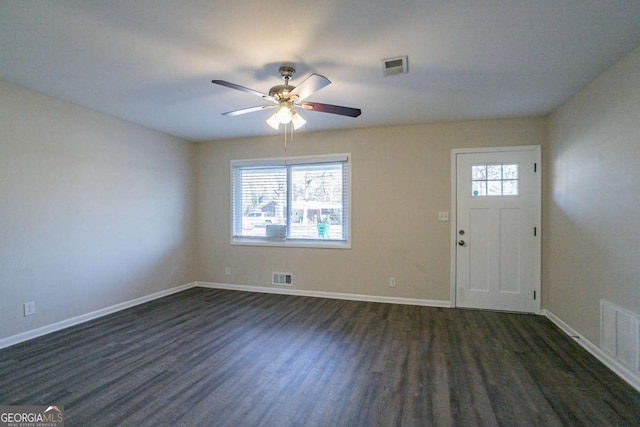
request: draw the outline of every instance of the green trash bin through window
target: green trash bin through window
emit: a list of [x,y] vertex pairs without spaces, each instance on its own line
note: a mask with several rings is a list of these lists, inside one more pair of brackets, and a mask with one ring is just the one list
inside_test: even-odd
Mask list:
[[317,224],[318,238],[329,238],[329,224],[327,223],[319,223]]

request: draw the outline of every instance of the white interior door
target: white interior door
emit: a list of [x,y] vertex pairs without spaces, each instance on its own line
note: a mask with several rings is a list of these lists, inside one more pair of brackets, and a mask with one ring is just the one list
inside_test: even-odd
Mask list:
[[535,312],[539,311],[540,261],[540,208],[541,204],[540,147],[526,146],[483,150],[474,152],[454,150],[456,205],[455,232],[455,306],[464,307],[525,312]]

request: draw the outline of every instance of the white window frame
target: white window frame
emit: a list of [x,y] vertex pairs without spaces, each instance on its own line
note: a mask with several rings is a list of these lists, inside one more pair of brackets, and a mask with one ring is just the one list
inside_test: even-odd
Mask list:
[[[351,249],[351,220],[352,216],[351,207],[351,153],[340,153],[338,154],[274,158],[231,160],[230,165],[230,244],[235,245],[284,247],[315,248]],[[237,199],[234,193],[236,191],[234,177],[235,167],[284,166],[310,164],[333,163],[332,162],[343,162],[346,166],[347,193],[343,205],[343,213],[346,208],[346,217],[343,221],[343,227],[346,227],[346,239],[296,239],[290,238],[284,239],[275,239],[255,237],[234,236],[234,203]],[[290,188],[287,188],[287,203],[290,203]]]

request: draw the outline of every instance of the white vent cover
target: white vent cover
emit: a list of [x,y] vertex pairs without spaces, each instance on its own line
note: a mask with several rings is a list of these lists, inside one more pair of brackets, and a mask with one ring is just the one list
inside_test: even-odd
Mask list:
[[291,286],[293,285],[292,280],[292,274],[290,273],[274,272],[272,274],[272,284],[275,285],[287,286]]
[[623,308],[601,299],[601,348],[620,363],[636,374],[640,374],[640,316]]
[[388,76],[406,73],[408,72],[408,56],[398,56],[400,57],[388,58],[382,60],[383,76]]

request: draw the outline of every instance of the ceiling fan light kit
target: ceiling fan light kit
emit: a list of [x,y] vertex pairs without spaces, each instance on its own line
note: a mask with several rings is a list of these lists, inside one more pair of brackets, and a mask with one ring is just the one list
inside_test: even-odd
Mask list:
[[269,105],[264,105],[226,112],[222,114],[229,117],[267,109],[277,108],[276,112],[272,114],[266,119],[266,123],[275,130],[279,129],[280,124],[285,125],[285,138],[286,136],[286,126],[291,123],[292,129],[298,129],[305,125],[306,121],[294,108],[299,107],[303,109],[352,117],[358,117],[361,113],[360,109],[335,105],[306,102],[302,102],[314,93],[330,84],[330,80],[321,75],[313,73],[304,80],[297,86],[289,85],[289,81],[295,73],[295,69],[290,66],[283,66],[278,69],[285,85],[277,85],[272,87],[267,94],[232,83],[221,80],[212,80],[212,83],[238,90],[260,97],[273,103]]

